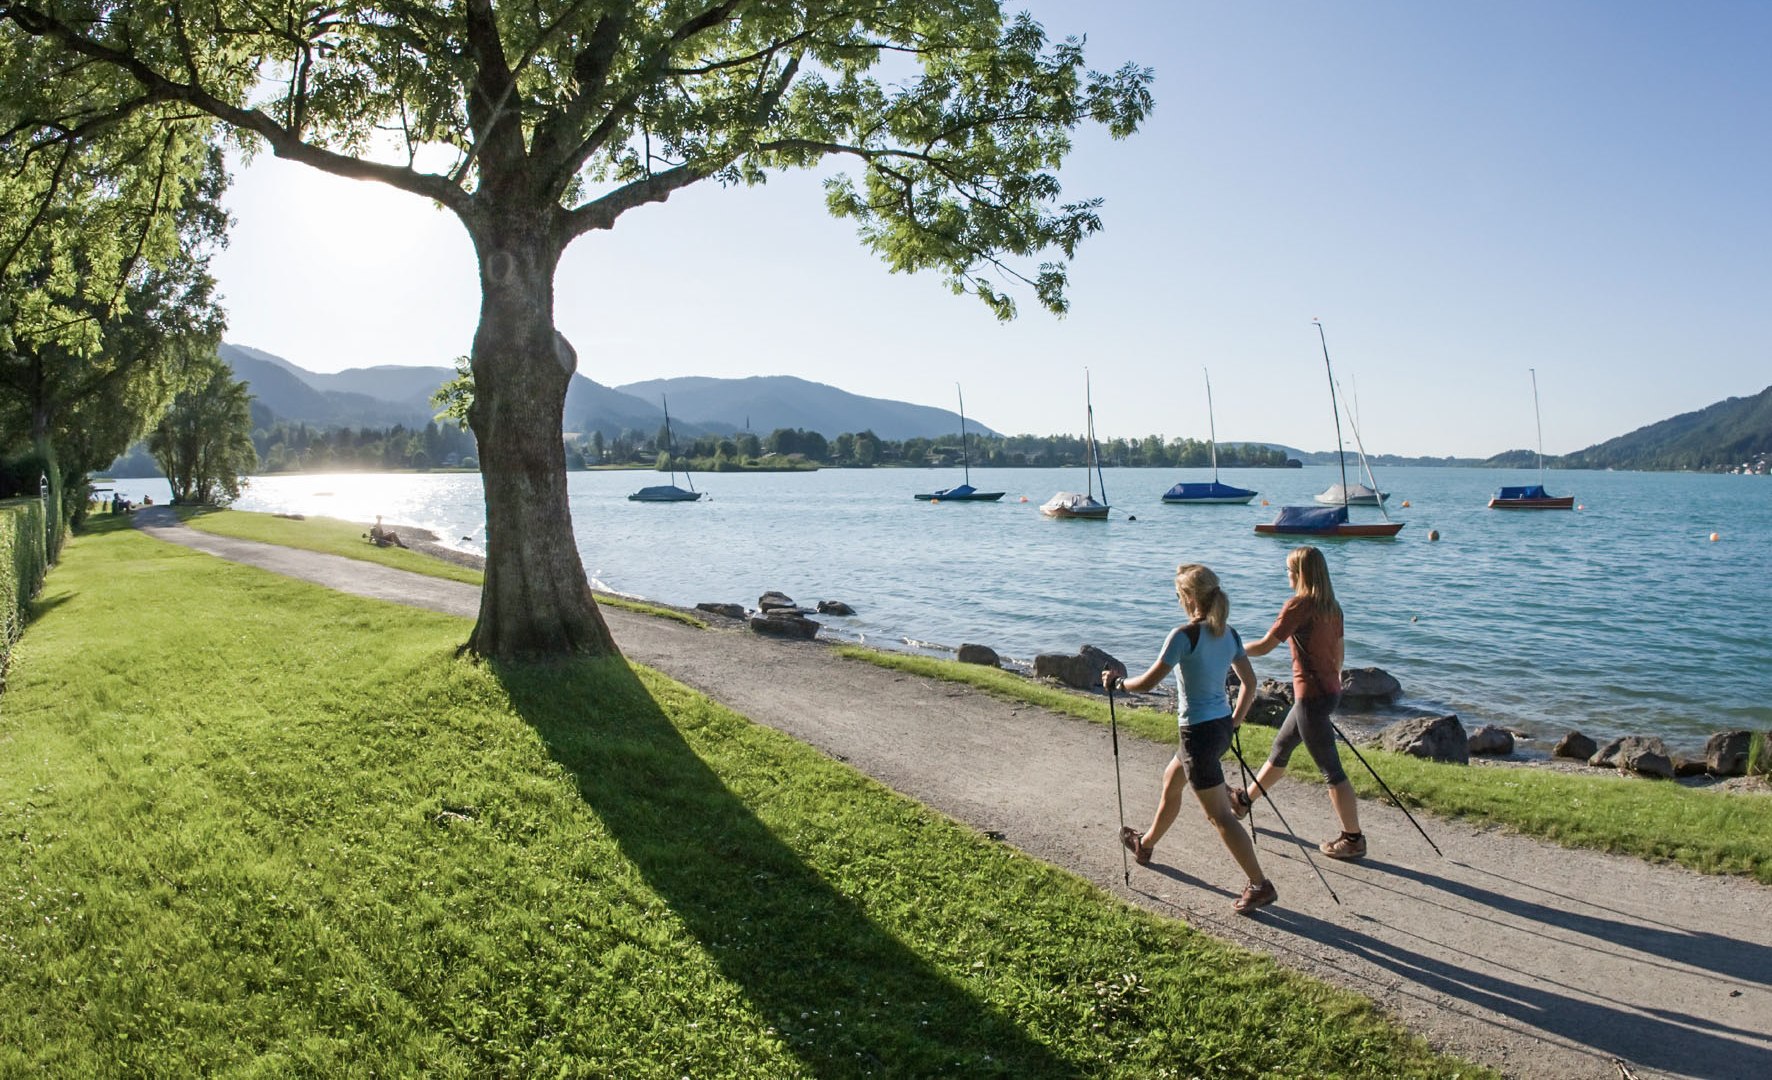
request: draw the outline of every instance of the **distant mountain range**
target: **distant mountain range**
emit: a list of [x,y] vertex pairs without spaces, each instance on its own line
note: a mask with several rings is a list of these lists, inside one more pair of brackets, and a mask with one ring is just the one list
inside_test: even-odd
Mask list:
[[1681,414],[1556,459],[1558,467],[1576,468],[1729,470],[1772,456],[1772,386],[1754,396],[1742,398],[1729,398],[1697,411]]
[[[748,429],[764,436],[777,428],[802,428],[833,438],[840,433],[870,430],[883,439],[934,438],[959,431],[959,414],[950,410],[852,394],[832,386],[787,376],[722,379],[696,377],[652,380],[612,389],[576,373],[570,381],[564,411],[564,429],[583,434],[599,430],[609,439],[628,429],[651,435],[664,421],[660,398],[669,396],[673,431],[680,436],[734,433]],[[218,351],[238,379],[247,382],[258,406],[280,419],[325,427],[422,427],[434,417],[430,394],[455,376],[451,367],[382,365],[327,374],[310,372],[264,350],[224,343]],[[969,431],[995,435],[995,431],[968,418]]]

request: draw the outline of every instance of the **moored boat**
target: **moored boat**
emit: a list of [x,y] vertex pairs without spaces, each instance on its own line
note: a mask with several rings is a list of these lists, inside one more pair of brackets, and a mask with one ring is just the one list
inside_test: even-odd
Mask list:
[[1488,507],[1494,509],[1549,510],[1570,510],[1574,508],[1574,496],[1550,496],[1543,486],[1544,466],[1542,443],[1542,424],[1539,405],[1535,368],[1530,368],[1538,439],[1538,466],[1541,480],[1537,485],[1523,486],[1505,486],[1488,502]]
[[700,500],[702,493],[695,491],[687,469],[685,469],[685,481],[691,485],[688,490],[674,484],[675,460],[668,411],[668,400],[662,396],[666,442],[665,451],[671,474],[671,484],[647,486],[628,496],[628,501],[649,502],[690,502]]
[[1205,505],[1248,504],[1259,492],[1220,483],[1216,450],[1215,420],[1209,376],[1206,372],[1206,387],[1208,402],[1210,443],[1213,477],[1210,482],[1186,482],[1174,484],[1161,498],[1162,502],[1173,505]]
[[1574,509],[1574,496],[1550,496],[1541,484],[1525,486],[1504,486],[1488,503],[1488,508],[1501,509],[1528,509],[1535,510]]
[[[1088,373],[1086,368],[1086,447],[1087,459],[1085,463],[1086,493],[1058,492],[1038,509],[1044,515],[1060,519],[1105,520],[1111,507],[1105,501],[1105,479],[1100,476],[1101,468],[1094,434],[1092,400]],[[1094,496],[1095,483],[1099,480],[1101,490],[1101,501]]]
[[1281,508],[1275,522],[1258,524],[1254,528],[1257,533],[1267,535],[1307,536],[1321,538],[1394,538],[1405,525],[1401,522],[1353,523],[1349,521],[1347,507],[1316,507],[1288,506]]
[[[1342,477],[1341,482],[1316,498],[1321,502],[1331,491],[1339,494],[1339,505],[1323,507],[1284,506],[1273,523],[1257,524],[1254,528],[1259,535],[1311,536],[1316,538],[1379,539],[1395,538],[1405,523],[1390,521],[1387,514],[1384,522],[1355,524],[1349,521],[1348,509],[1355,486],[1371,492],[1372,502],[1383,514],[1385,494],[1363,485],[1347,484],[1345,456],[1340,423],[1340,406],[1337,398],[1335,381],[1326,343],[1326,336],[1319,321],[1313,320],[1318,330],[1331,392],[1332,412],[1335,419],[1338,456]],[[1362,447],[1361,459],[1366,462]]]
[[1006,492],[981,492],[970,485],[969,460],[963,401],[963,396],[957,383],[956,386],[959,402],[962,442],[961,452],[964,478],[962,485],[926,494],[918,494],[913,497],[918,500],[935,502],[954,501],[996,501],[1001,499]]

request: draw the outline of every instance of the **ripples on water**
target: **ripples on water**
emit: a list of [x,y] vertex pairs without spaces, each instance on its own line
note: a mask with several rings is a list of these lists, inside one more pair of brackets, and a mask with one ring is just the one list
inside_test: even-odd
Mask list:
[[[1484,505],[1497,486],[1534,480],[1532,473],[1459,469],[1389,469],[1380,477],[1406,527],[1396,542],[1332,541],[1323,545],[1346,614],[1348,665],[1382,667],[1399,676],[1412,708],[1456,711],[1470,729],[1490,721],[1553,737],[1573,726],[1596,736],[1649,731],[1690,747],[1716,729],[1772,726],[1772,653],[1760,628],[1772,606],[1772,482],[1764,478],[1680,474],[1551,472],[1548,487],[1584,505],[1578,512],[1492,512]],[[1113,518],[1107,523],[1047,520],[1036,508],[1055,491],[1081,487],[1081,470],[979,470],[978,487],[1009,492],[999,504],[923,504],[911,494],[959,482],[959,475],[930,470],[824,470],[816,473],[697,475],[708,497],[696,504],[630,504],[624,496],[654,478],[643,472],[571,473],[571,507],[586,571],[611,589],[684,605],[713,600],[753,603],[764,590],[779,589],[802,602],[842,598],[857,607],[857,618],[824,620],[829,632],[883,646],[942,651],[979,641],[1016,660],[1093,643],[1136,665],[1147,664],[1180,614],[1169,582],[1178,561],[1203,561],[1218,571],[1233,602],[1232,622],[1248,639],[1262,634],[1288,593],[1282,558],[1293,542],[1252,533],[1280,504],[1304,504],[1336,478],[1333,468],[1225,471],[1223,479],[1263,493],[1250,507],[1171,507],[1158,498],[1178,480],[1205,478],[1200,470],[1107,470]],[[256,478],[239,508],[423,525],[455,545],[477,551],[485,538],[479,477],[460,474],[340,474]],[[1255,663],[1262,677],[1286,677],[1285,649]],[[164,483],[119,481],[120,490],[163,498]]]

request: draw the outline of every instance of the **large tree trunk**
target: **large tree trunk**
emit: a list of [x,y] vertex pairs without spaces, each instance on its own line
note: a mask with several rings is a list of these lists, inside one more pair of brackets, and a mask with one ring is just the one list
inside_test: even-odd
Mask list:
[[617,654],[617,649],[590,591],[574,537],[568,502],[562,424],[565,396],[576,358],[553,323],[553,280],[559,252],[543,224],[506,219],[490,227],[473,230],[481,267],[482,309],[471,358],[476,392],[468,419],[477,439],[487,512],[487,556],[479,619],[467,646],[478,655],[505,658]]

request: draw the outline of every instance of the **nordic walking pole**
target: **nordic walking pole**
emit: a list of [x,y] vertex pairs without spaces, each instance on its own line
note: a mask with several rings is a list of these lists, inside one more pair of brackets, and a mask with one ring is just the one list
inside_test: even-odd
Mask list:
[[1107,688],[1107,692],[1110,709],[1110,727],[1116,778],[1116,791],[1119,814],[1120,832],[1116,838],[1122,854],[1124,883],[1129,887],[1130,882],[1128,854],[1123,838],[1126,827],[1124,814],[1123,793],[1117,737],[1117,718],[1115,708],[1114,687],[1110,684]]
[[[1244,785],[1245,797],[1253,782],[1253,778],[1244,760],[1240,747],[1240,727],[1233,728],[1233,749],[1238,760]],[[1249,824],[1252,845],[1259,846],[1258,835],[1253,813],[1253,802],[1251,802],[1248,812]]]
[[[1308,846],[1299,838],[1286,821],[1264,785],[1261,796],[1266,799],[1285,830],[1299,847],[1307,862],[1315,872],[1335,903],[1341,904],[1339,898],[1310,854]],[[1240,739],[1233,738],[1233,751],[1237,756],[1240,766],[1246,774],[1250,771],[1240,751]]]
[[1360,752],[1350,738],[1331,720],[1331,728],[1340,736],[1363,766],[1368,770],[1389,799],[1401,810],[1438,856],[1444,858],[1443,853],[1432,840],[1401,801],[1391,790]]

